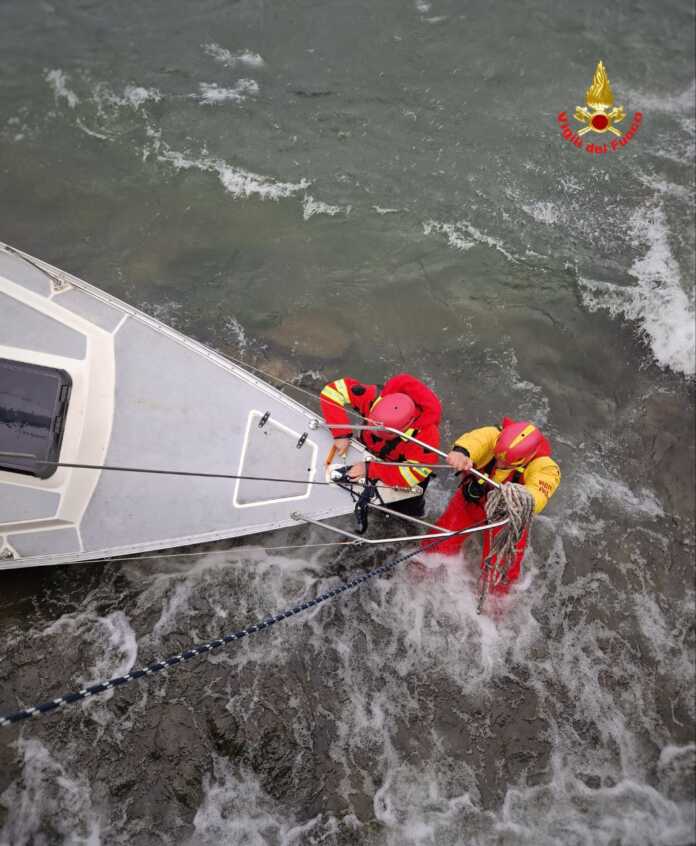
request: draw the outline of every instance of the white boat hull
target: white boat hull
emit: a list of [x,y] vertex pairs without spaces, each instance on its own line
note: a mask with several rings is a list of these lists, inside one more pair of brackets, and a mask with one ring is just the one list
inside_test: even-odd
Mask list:
[[[59,458],[61,463],[174,470],[300,480],[297,484],[59,467],[46,479],[5,469],[0,471],[0,569],[93,560],[262,532],[296,524],[290,514],[299,511],[320,519],[348,513],[354,508],[350,495],[340,487],[310,484],[325,480],[324,459],[332,443],[330,432],[316,426],[316,414],[215,352],[69,274],[0,244],[0,359],[34,364],[68,373],[72,383]],[[353,445],[346,462],[361,461],[361,452]]]

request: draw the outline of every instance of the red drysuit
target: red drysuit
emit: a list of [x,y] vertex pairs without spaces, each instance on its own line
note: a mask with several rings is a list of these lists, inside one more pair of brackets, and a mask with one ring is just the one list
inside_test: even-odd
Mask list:
[[[471,458],[476,469],[486,473],[499,483],[513,482],[524,485],[534,498],[536,514],[541,511],[560,483],[560,470],[551,457],[551,448],[546,438],[542,438],[542,446],[525,466],[513,469],[497,467],[494,452],[497,440],[504,428],[515,422],[505,417],[499,427],[484,427],[464,434],[456,441],[454,449],[462,451]],[[472,475],[467,475],[454,493],[446,509],[437,521],[437,526],[453,531],[457,531],[486,523],[485,502],[488,486]],[[517,545],[515,557],[507,572],[505,580],[492,589],[497,593],[506,593],[513,582],[519,577],[528,535],[526,530]],[[423,541],[424,551],[449,555],[457,555],[469,534],[450,537],[434,546],[424,548],[433,541]],[[491,536],[499,532],[500,528],[484,532],[481,565],[482,570],[490,548]]]

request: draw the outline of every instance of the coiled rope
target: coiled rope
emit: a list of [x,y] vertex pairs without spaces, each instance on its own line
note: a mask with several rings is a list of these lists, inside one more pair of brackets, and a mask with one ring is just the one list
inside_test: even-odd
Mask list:
[[534,512],[534,498],[524,486],[516,483],[508,483],[488,492],[485,505],[486,518],[489,523],[507,518],[508,522],[496,532],[492,532],[490,548],[484,562],[477,612],[480,613],[489,589],[505,582],[509,571],[517,553],[517,546],[530,525]]
[[[97,684],[89,686],[37,705],[4,715],[0,717],[0,728],[8,727],[29,718],[48,714],[69,705],[122,686],[130,682],[141,679],[218,649],[269,628],[277,623],[321,604],[363,584],[374,577],[386,574],[394,569],[401,563],[421,552],[420,547],[323,593],[312,599],[219,638],[192,647],[177,654]],[[426,548],[440,544],[441,540],[435,538]]]

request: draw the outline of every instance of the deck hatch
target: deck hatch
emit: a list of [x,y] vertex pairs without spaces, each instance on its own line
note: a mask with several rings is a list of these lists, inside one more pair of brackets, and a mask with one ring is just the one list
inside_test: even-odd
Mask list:
[[[31,454],[41,461],[57,461],[59,457],[72,384],[71,376],[64,370],[0,358],[0,452],[11,452]],[[46,464],[38,464],[30,459],[0,457],[0,469],[46,479],[54,473],[56,468]]]
[[[239,475],[297,480],[297,483],[238,480],[235,488],[234,503],[236,507],[244,507],[266,505],[286,500],[307,498],[310,493],[310,484],[316,472],[316,445],[309,440],[300,451],[296,448],[303,433],[290,428],[273,417],[268,418],[259,411],[252,411],[249,415],[240,465]],[[262,429],[259,423],[266,418]]]

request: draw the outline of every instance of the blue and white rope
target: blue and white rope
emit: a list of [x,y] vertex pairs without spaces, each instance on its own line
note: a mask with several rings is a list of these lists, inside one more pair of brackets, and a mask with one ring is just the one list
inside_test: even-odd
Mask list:
[[[312,599],[235,632],[193,647],[167,658],[100,683],[86,687],[40,704],[11,713],[0,717],[0,728],[8,727],[31,717],[38,717],[60,709],[69,704],[75,703],[161,671],[217,649],[269,628],[275,624],[309,609],[363,584],[373,577],[382,575],[394,569],[397,565],[419,553],[421,549],[417,548],[412,551],[317,596]],[[436,539],[423,548],[427,549],[440,543],[442,540]]]

